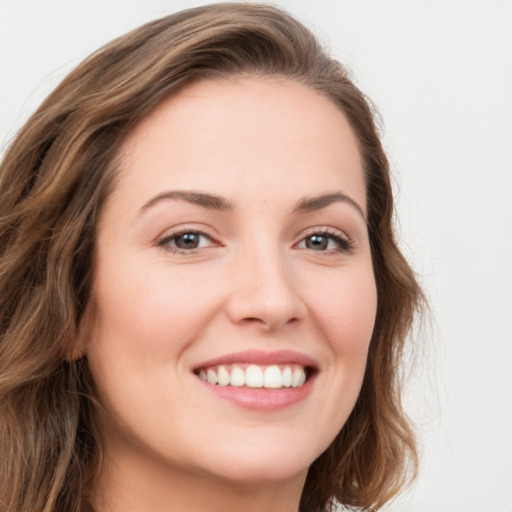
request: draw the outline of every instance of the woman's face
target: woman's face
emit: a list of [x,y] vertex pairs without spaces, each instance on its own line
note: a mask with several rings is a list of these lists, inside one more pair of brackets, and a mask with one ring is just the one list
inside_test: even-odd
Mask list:
[[199,474],[205,477],[249,482],[303,478],[309,465],[326,449],[348,418],[360,390],[376,311],[376,291],[366,224],[366,194],[361,160],[354,134],[342,113],[325,97],[300,84],[284,80],[242,79],[234,81],[204,81],[190,86],[161,105],[134,130],[123,147],[119,178],[99,220],[93,299],[94,325],[83,345],[108,418],[98,420],[111,459]]

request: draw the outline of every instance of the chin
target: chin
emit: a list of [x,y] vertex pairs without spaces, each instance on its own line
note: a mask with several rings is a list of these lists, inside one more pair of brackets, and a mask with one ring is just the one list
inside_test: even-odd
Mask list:
[[210,466],[209,472],[221,478],[235,482],[243,483],[266,482],[278,482],[293,479],[299,476],[305,477],[310,466],[320,453],[312,453],[312,450],[307,448],[273,443],[268,443],[263,447],[257,443],[251,445],[250,441],[242,448],[235,446],[228,450],[222,450],[222,454],[218,453],[211,453],[211,459],[202,461]]
[[284,461],[269,457],[267,461],[260,460],[249,463],[246,460],[239,464],[231,464],[221,467],[216,468],[213,472],[216,476],[222,479],[236,484],[273,483],[285,482],[299,477],[304,479],[310,465],[291,460]]

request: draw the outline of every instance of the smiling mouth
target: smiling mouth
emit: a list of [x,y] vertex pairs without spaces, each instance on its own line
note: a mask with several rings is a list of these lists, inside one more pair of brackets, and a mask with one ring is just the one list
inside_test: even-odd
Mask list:
[[304,366],[297,364],[276,364],[268,365],[246,364],[236,364],[216,365],[197,369],[194,372],[200,379],[213,385],[222,386],[270,389],[298,388],[304,385],[314,372],[313,368]]

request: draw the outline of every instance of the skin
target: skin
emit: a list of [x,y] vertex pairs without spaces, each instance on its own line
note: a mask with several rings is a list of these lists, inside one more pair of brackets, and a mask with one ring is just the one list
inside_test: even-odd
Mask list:
[[[361,160],[355,137],[342,112],[327,98],[302,85],[286,80],[242,78],[235,80],[198,82],[169,99],[135,128],[124,145],[118,181],[99,218],[93,299],[89,311],[90,327],[83,329],[82,351],[87,355],[105,412],[97,417],[107,453],[94,502],[97,511],[265,511],[296,512],[309,465],[325,450],[342,427],[353,408],[361,386],[376,310],[376,291],[366,224],[366,193]],[[213,395],[193,371],[202,361],[243,350],[292,350],[313,358],[317,367],[309,395],[295,404],[273,411],[244,408]],[[232,206],[228,209],[212,209],[179,197],[161,198],[169,190],[218,195]],[[176,251],[177,233],[202,231],[197,248]],[[337,200],[298,212],[297,204],[305,198],[337,193]],[[319,234],[327,245],[311,246],[312,235]]]

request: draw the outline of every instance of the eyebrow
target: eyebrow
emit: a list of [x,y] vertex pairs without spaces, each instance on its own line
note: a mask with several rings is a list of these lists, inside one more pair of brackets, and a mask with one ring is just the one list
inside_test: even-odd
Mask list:
[[316,196],[306,197],[300,200],[294,209],[294,212],[305,213],[319,210],[337,202],[347,203],[357,210],[366,222],[366,217],[362,208],[355,200],[341,192],[336,192],[334,193],[323,194]]
[[[182,200],[212,210],[226,211],[233,209],[233,205],[223,197],[206,193],[190,191],[166,191],[151,198],[141,207],[140,212],[142,212],[159,202],[165,200]],[[344,202],[354,207],[366,222],[365,214],[359,204],[347,195],[341,192],[336,192],[314,196],[301,198],[293,210],[296,213],[306,213],[319,210],[337,202]]]
[[182,200],[208,209],[224,211],[232,209],[232,205],[224,198],[215,195],[190,191],[166,191],[151,198],[142,206],[140,211],[142,212],[159,202],[165,200]]

